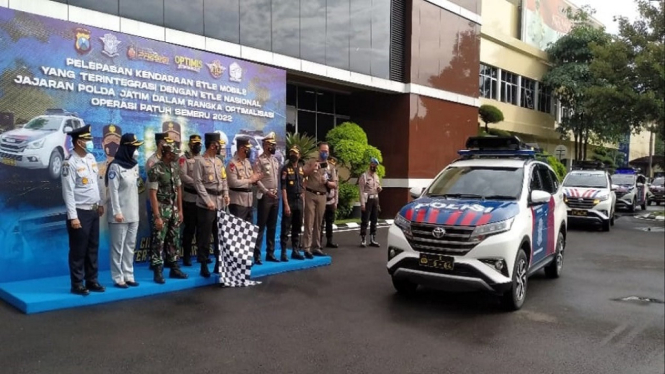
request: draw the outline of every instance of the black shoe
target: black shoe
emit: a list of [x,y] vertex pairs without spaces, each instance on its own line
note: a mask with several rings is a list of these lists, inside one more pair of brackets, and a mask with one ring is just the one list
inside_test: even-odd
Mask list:
[[375,247],[380,247],[380,245],[375,239],[375,235],[370,235],[370,246]]
[[327,248],[337,248],[339,247],[338,244],[335,243],[331,241],[328,241],[326,247]]
[[84,296],[88,296],[90,293],[90,292],[87,288],[82,285],[76,285],[71,287],[71,293],[78,295]]
[[256,257],[254,259],[254,265],[262,265],[262,262],[260,258]]
[[86,282],[86,287],[89,291],[94,292],[105,292],[105,287],[100,284],[96,281],[92,282]]
[[211,264],[213,261],[211,259],[207,258],[206,263],[207,264]]
[[208,268],[207,263],[201,263],[201,266],[200,275],[204,277],[205,278],[209,278],[211,275]]
[[281,262],[274,256],[275,255],[271,253],[266,256],[266,261],[271,262]]
[[287,254],[285,250],[282,250],[280,258],[280,262],[288,262],[288,258]]
[[297,250],[295,248],[292,252],[291,257],[291,259],[298,260],[304,260],[304,256]]
[[187,279],[188,277],[188,275],[183,272],[178,268],[174,266],[174,267],[171,268],[169,274],[169,278],[180,279]]
[[322,251],[323,250],[317,249],[313,251],[312,250],[312,254],[315,256],[319,256],[319,257],[323,256],[327,256],[327,254]]
[[314,257],[311,252],[307,251],[304,251],[304,254],[305,258],[309,259],[313,259]]
[[127,281],[125,282],[128,286],[132,287],[136,287],[139,286],[139,283],[134,281]]
[[125,283],[119,284],[121,283],[114,283],[114,287],[124,289],[126,289],[130,287]]
[[192,266],[192,263],[190,258],[183,258],[183,266],[190,267]]
[[220,264],[217,260],[214,267],[213,273],[218,274],[220,274]]
[[363,235],[361,237],[361,242],[360,246],[364,248],[367,246],[366,237],[367,236]]
[[153,278],[156,283],[160,284],[164,284],[165,282],[165,280],[163,276],[163,269],[161,265],[155,265],[154,268],[153,273],[154,271],[154,276]]

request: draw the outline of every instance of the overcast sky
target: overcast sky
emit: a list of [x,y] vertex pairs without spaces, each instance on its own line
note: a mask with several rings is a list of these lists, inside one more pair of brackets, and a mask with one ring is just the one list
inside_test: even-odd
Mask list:
[[613,17],[617,15],[626,16],[632,21],[637,17],[637,8],[634,0],[569,0],[573,3],[579,6],[589,5],[596,10],[594,17],[599,21],[605,25],[608,32],[615,34],[618,32],[618,28],[617,23],[613,21]]

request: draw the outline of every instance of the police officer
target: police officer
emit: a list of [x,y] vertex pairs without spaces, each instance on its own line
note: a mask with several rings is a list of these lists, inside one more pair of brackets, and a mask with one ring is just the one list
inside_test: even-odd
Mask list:
[[281,186],[283,206],[280,241],[281,247],[281,256],[280,261],[285,262],[289,261],[286,254],[288,236],[290,230],[291,236],[292,252],[291,259],[304,260],[303,255],[299,253],[299,238],[302,226],[304,200],[303,191],[304,172],[302,167],[299,163],[300,152],[298,146],[293,146],[289,152],[289,162],[281,168]]
[[194,134],[189,137],[189,151],[184,154],[180,159],[180,176],[183,186],[183,203],[184,225],[182,241],[183,245],[183,266],[192,266],[191,257],[192,244],[196,230],[197,222],[197,208],[196,204],[198,193],[195,186],[194,175],[195,165],[198,159],[202,157],[200,155],[202,148],[201,139],[200,135]]
[[[121,141],[122,131],[120,127],[114,124],[110,124],[103,127],[102,134],[102,145],[107,159],[99,164],[99,174],[100,180],[104,179],[107,174],[107,167],[113,160],[120,145]],[[104,181],[101,185],[107,185]]]
[[367,247],[366,236],[368,222],[371,222],[370,231],[370,246],[377,247],[381,247],[376,240],[376,235],[378,215],[379,203],[378,195],[382,189],[377,171],[379,161],[375,158],[371,158],[370,163],[369,170],[362,174],[359,179],[359,185],[360,199],[362,214],[360,236],[361,234],[361,247]]
[[63,164],[61,174],[62,193],[67,210],[67,229],[69,237],[69,263],[71,283],[71,292],[78,295],[88,295],[90,291],[97,292],[104,292],[105,288],[98,283],[98,258],[100,217],[104,214],[103,200],[104,194],[98,179],[99,178],[97,162],[91,152],[93,148],[91,129],[90,124],[69,132],[75,149]]
[[181,126],[179,123],[172,121],[167,121],[162,123],[162,129],[163,133],[170,138],[173,139],[176,145],[176,149],[180,149],[181,143]]
[[326,199],[327,189],[337,187],[331,177],[332,170],[327,161],[329,154],[329,147],[327,143],[321,143],[319,146],[319,156],[318,160],[312,160],[304,167],[304,173],[307,178],[306,184],[304,218],[304,227],[305,231],[303,241],[303,249],[307,258],[311,258],[313,254],[319,256],[323,256],[327,255],[321,249],[321,228],[326,205]]
[[[173,141],[167,134],[163,133],[155,133],[155,138],[156,150],[146,161],[145,167],[144,169],[147,177],[153,165],[162,159],[162,148],[167,142],[167,141],[172,143]],[[150,199],[150,192],[147,196],[148,200],[146,204],[148,211],[152,211]],[[151,215],[148,215],[148,219],[151,229],[153,224]],[[148,258],[152,258],[152,245],[148,251]],[[154,270],[151,261],[150,269]]]
[[271,132],[263,140],[263,146],[264,152],[259,156],[255,162],[254,167],[255,172],[263,176],[257,183],[259,190],[257,194],[258,201],[257,214],[258,212],[257,222],[259,230],[254,252],[255,264],[261,264],[261,248],[265,231],[267,228],[266,249],[266,261],[275,262],[279,262],[274,254],[277,218],[279,207],[279,194],[278,194],[280,175],[280,166],[279,162],[274,155],[276,152],[276,144],[275,133]]
[[179,225],[183,222],[182,207],[182,188],[177,160],[177,150],[172,139],[167,139],[165,144],[161,147],[162,159],[153,165],[148,174],[148,185],[153,218],[153,222],[151,243],[152,247],[151,262],[154,274],[154,282],[161,284],[165,283],[163,272],[164,261],[162,256],[165,248],[167,260],[166,264],[170,269],[169,278],[186,279],[187,275],[180,270],[177,263],[179,240]]
[[229,210],[232,215],[252,223],[253,217],[252,211],[253,197],[252,185],[262,178],[262,175],[254,172],[250,161],[251,151],[251,145],[247,138],[238,138],[237,143],[238,147],[236,153],[230,162],[227,168],[228,181],[230,201]]
[[200,274],[207,278],[211,276],[207,264],[210,247],[210,236],[213,235],[214,253],[216,260],[214,272],[219,274],[219,239],[217,221],[217,213],[228,205],[230,201],[225,169],[221,160],[217,157],[221,152],[224,146],[219,133],[205,133],[204,138],[206,150],[203,156],[198,158],[194,166],[194,181],[198,195],[196,203],[197,209],[197,235],[198,257],[201,267]]
[[[327,199],[323,222],[321,232],[321,243],[323,240],[323,231],[325,225],[326,243],[326,248],[338,248],[337,244],[333,242],[333,229],[339,197],[339,192],[338,188],[328,188],[326,197]],[[331,167],[331,179],[337,186],[339,183],[338,172],[335,166],[336,162],[332,156],[329,160],[329,164]]]
[[109,164],[105,178],[105,185],[107,186],[110,206],[107,214],[108,218],[110,237],[110,259],[111,275],[115,286],[119,288],[126,288],[138,285],[134,277],[134,256],[139,224],[139,181],[141,181],[137,160],[138,148],[144,143],[138,140],[134,134],[128,133],[122,136],[119,147],[113,161]]

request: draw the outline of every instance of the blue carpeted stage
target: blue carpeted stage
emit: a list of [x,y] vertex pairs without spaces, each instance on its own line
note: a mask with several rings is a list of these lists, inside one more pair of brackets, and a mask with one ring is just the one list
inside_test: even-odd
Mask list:
[[[183,271],[189,275],[188,280],[168,279],[168,270],[163,271],[167,282],[161,285],[154,282],[152,278],[152,272],[148,269],[147,264],[143,264],[135,266],[135,279],[141,286],[125,289],[114,288],[109,271],[100,271],[99,276],[99,282],[107,288],[105,293],[92,293],[88,296],[80,296],[71,294],[69,276],[62,276],[4,283],[0,283],[0,298],[27,314],[99,304],[160,294],[216,284],[218,283],[218,277],[215,273],[211,278],[206,279],[200,276],[198,263],[194,263],[192,267],[181,267]],[[330,265],[332,257],[326,256],[307,260],[290,260],[285,263],[275,263],[263,261],[263,265],[252,267],[252,279],[259,278],[280,273]],[[209,267],[212,272],[212,263]]]

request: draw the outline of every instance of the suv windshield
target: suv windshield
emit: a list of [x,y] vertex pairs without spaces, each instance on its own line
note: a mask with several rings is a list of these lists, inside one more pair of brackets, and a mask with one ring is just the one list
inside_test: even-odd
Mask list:
[[594,173],[570,173],[565,179],[563,185],[565,187],[595,188],[607,188],[607,179],[604,174]]
[[612,181],[612,183],[619,185],[630,185],[634,184],[636,180],[636,176],[635,175],[625,174],[616,174],[611,177]]
[[22,127],[25,129],[38,130],[55,131],[59,130],[60,126],[62,122],[62,118],[58,117],[35,117]]
[[515,200],[520,196],[522,188],[523,178],[523,168],[500,168],[478,167],[451,167],[442,173],[432,184],[426,192],[425,196],[436,196],[452,198],[506,199]]
[[657,186],[664,186],[665,184],[665,178],[657,178],[653,180],[652,185]]

